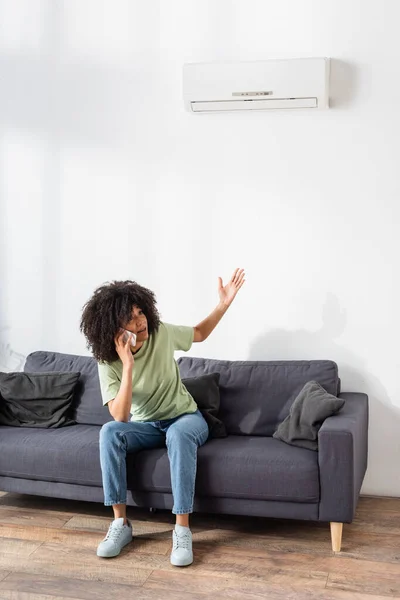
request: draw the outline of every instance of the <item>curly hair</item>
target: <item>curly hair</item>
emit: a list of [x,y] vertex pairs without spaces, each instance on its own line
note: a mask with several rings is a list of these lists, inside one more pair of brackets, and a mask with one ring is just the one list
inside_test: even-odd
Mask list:
[[149,335],[158,330],[160,323],[160,316],[156,304],[155,293],[131,280],[125,281],[114,281],[104,284],[96,289],[89,301],[84,305],[80,325],[80,329],[87,341],[87,348],[92,351],[94,358],[100,362],[113,362],[119,358],[116,351],[114,339],[120,328],[132,319],[132,310],[134,306],[140,307],[147,319]]

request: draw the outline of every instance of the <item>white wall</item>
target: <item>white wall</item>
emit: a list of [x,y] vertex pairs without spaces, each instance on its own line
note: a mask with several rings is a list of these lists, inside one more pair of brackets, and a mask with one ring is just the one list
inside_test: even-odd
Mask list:
[[[206,344],[194,348],[192,354],[231,359],[331,358],[338,362],[344,389],[369,392],[371,401],[370,458],[363,493],[400,495],[399,262],[399,131],[398,26],[400,10],[399,0],[172,0],[168,1],[111,0],[0,0],[0,82],[1,316],[3,362],[39,348],[85,354],[85,345],[78,329],[81,308],[96,286],[111,279],[132,278],[156,291],[164,319],[194,325],[217,303],[217,275],[228,277],[235,266],[246,266],[248,282],[224,321]],[[181,69],[184,61],[243,60],[304,56],[332,56],[332,110],[324,112],[281,112],[256,114],[191,115],[184,112],[181,97]]]

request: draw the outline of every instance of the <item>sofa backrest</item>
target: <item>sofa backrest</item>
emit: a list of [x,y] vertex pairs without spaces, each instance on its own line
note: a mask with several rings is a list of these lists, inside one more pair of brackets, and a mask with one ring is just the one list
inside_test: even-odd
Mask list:
[[83,424],[103,425],[105,423],[112,420],[109,410],[102,405],[102,401],[96,360],[92,357],[65,354],[61,353],[44,351],[39,351],[29,354],[24,367],[25,372],[35,372],[72,371],[81,373],[74,395],[72,418],[78,423]]
[[229,434],[256,435],[271,436],[279,425],[286,417],[295,398],[308,381],[315,380],[331,394],[336,395],[340,392],[337,363],[328,360],[302,361],[229,361],[187,357],[183,357],[178,360],[181,377],[194,377],[207,373],[220,372],[220,393],[221,401],[219,417],[224,423]]
[[[230,434],[255,435],[272,435],[278,425],[288,414],[292,403],[305,383],[311,380],[316,380],[330,393],[336,395],[339,391],[339,382],[337,365],[332,361],[279,361],[275,362],[259,361],[230,361],[187,357],[183,357],[178,360],[181,377],[192,377],[207,373],[220,372],[220,392],[221,398],[220,417]],[[72,418],[78,423],[100,425],[112,420],[109,410],[102,405],[101,394],[96,360],[92,357],[74,355],[45,351],[37,351],[28,355],[24,368],[24,372],[34,372],[73,371],[81,373],[74,397]]]

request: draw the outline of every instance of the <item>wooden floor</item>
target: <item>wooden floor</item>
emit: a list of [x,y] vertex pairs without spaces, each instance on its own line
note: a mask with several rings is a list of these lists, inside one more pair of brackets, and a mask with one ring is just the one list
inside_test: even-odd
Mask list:
[[117,558],[107,560],[96,557],[96,548],[110,524],[110,510],[101,505],[28,496],[0,493],[0,599],[15,600],[114,600],[154,600],[220,599],[341,600],[374,600],[400,597],[400,499],[361,498],[354,524],[344,526],[342,550],[339,556],[331,553],[329,526],[324,524],[221,516],[194,515],[192,521],[195,561],[192,566],[182,569],[170,566],[169,559],[171,546],[172,514],[163,511],[152,514],[145,510],[129,509],[137,538]]

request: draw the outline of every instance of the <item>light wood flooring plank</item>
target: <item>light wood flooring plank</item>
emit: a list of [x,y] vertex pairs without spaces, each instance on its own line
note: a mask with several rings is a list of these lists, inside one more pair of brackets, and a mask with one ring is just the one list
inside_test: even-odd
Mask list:
[[[163,534],[171,539],[174,526],[172,515],[169,522],[158,522],[158,513],[150,520],[144,520],[140,518],[133,518],[131,521],[134,535]],[[79,515],[71,518],[63,527],[67,529],[79,530],[80,529],[87,531],[91,530],[105,532],[110,524],[112,519],[110,514],[108,517],[100,517],[86,516]],[[193,533],[202,532],[208,529],[202,521],[201,524],[191,523],[191,529]]]
[[[98,545],[103,538],[105,532],[78,530],[71,530],[33,526],[28,528],[22,525],[6,525],[0,524],[0,549],[2,548],[1,543],[2,538],[14,538],[20,540],[28,540],[43,543],[43,542],[58,543],[71,546],[76,546],[90,550],[95,552]],[[170,552],[171,546],[171,535],[168,536],[168,540],[160,540],[142,535],[134,538],[133,547],[135,552],[147,552],[165,555]]]
[[367,597],[372,594],[379,594],[391,597],[400,597],[400,564],[396,574],[387,574],[377,573],[373,571],[368,574],[364,573],[359,573],[356,569],[351,573],[330,573],[327,582],[327,589],[339,589],[348,591],[352,593],[356,592],[364,595]]
[[178,589],[190,594],[192,590],[200,590],[209,598],[247,598],[246,593],[255,598],[268,598],[268,600],[387,600],[387,596],[379,595],[368,595],[338,590],[330,590],[307,586],[303,580],[290,582],[283,586],[279,583],[271,582],[249,581],[200,575],[191,573],[189,568],[184,570],[170,572],[155,570],[144,584],[144,588],[158,590],[161,598],[166,591],[171,591]]
[[7,538],[0,538],[0,553],[8,554],[12,555],[16,555],[20,557],[25,557],[29,556],[43,543],[39,541],[28,541],[19,539]]
[[70,516],[66,514],[37,509],[8,507],[0,506],[0,524],[13,524],[23,525],[27,527],[31,526],[52,527],[62,527],[70,520]]
[[[111,522],[112,518],[102,518],[86,516],[74,516],[64,525],[64,529],[106,532]],[[132,523],[134,534],[142,534],[165,533],[172,535],[172,531],[174,527],[173,523],[164,523],[138,520],[134,520]]]
[[282,552],[277,552],[264,549],[243,549],[237,547],[222,546],[218,547],[201,548],[197,553],[200,557],[204,554],[218,560],[226,559],[231,561],[240,560],[244,557],[250,560],[262,560],[265,566],[279,567],[300,570],[310,570],[310,558],[312,561],[312,566],[313,570],[333,573],[352,573],[355,571],[360,574],[367,575],[371,573],[378,575],[391,575],[395,576],[400,574],[400,561],[390,563],[362,560],[355,558],[350,558],[339,554],[331,555],[327,552],[325,556],[316,556],[310,557],[308,553]]
[[295,580],[302,583],[302,585],[321,589],[325,588],[328,575],[327,571],[314,569],[314,565],[310,564],[308,569],[291,568],[286,566],[280,565],[276,566],[271,563],[266,563],[265,559],[251,558],[243,556],[232,558],[226,555],[220,557],[207,554],[207,555],[197,553],[195,562],[191,567],[192,574],[201,574],[206,578],[211,575],[217,577],[255,581],[272,582],[279,583],[282,585],[289,584]]
[[7,577],[10,573],[10,571],[0,570],[0,582]]
[[[33,592],[17,592],[14,590],[0,590],[0,600],[76,600],[76,598],[72,598],[64,596],[57,596],[45,594],[37,594]],[[78,600],[84,600],[83,598]]]
[[357,506],[357,512],[366,510],[369,513],[371,510],[386,513],[390,511],[400,512],[400,498],[392,497],[384,497],[364,496],[359,497],[359,502]]
[[[215,529],[197,533],[193,538],[198,548],[211,544],[215,546],[225,545],[253,549],[267,550],[277,552],[293,552],[306,553],[310,555],[333,555],[331,551],[329,527],[322,537],[315,536],[311,525],[308,532],[299,533],[294,530],[291,536],[287,531],[280,535],[276,534],[266,535],[255,535],[243,531]],[[399,552],[399,536],[385,536],[377,534],[366,534],[359,532],[352,532],[350,524],[344,531],[342,550],[340,556],[345,556],[387,562],[398,562]]]
[[[151,555],[136,553],[134,562],[129,558],[129,554],[125,548],[117,559],[102,559],[96,556],[95,551],[74,547],[65,546],[61,544],[44,543],[28,557],[20,557],[17,562],[14,555],[7,553],[0,553],[0,565],[2,569],[30,574],[66,577],[87,580],[107,581],[119,583],[142,585],[154,568],[160,566],[162,559],[166,558],[159,555]],[[154,560],[159,557],[160,561]]]
[[[14,600],[20,600],[20,598],[27,598],[27,600],[57,599],[80,600],[110,600],[114,599],[129,600],[160,600],[160,594],[158,590],[149,589],[139,586],[114,583],[107,583],[96,581],[79,580],[72,578],[39,575],[14,572],[3,581],[0,593],[0,599],[7,598]],[[162,595],[163,600],[188,600],[188,594],[176,588],[172,590],[166,590]],[[205,600],[204,595],[195,593],[189,597],[194,600]]]
[[[176,589],[184,591],[189,595],[194,590],[201,590],[203,594],[212,595],[222,592],[228,597],[246,593],[265,597],[266,593],[275,588],[279,591],[287,590],[287,586],[284,587],[280,584],[274,584],[270,581],[251,581],[235,577],[222,577],[210,574],[194,573],[192,569],[185,569],[178,572],[176,570],[172,571],[154,570],[144,585],[145,588],[154,589],[161,591],[172,591]],[[298,579],[294,577],[288,584],[294,590],[312,590],[313,586],[308,587],[303,577]],[[317,586],[318,591],[320,593],[324,586]]]
[[64,562],[74,561],[80,565],[95,566],[99,565],[104,571],[111,567],[116,568],[118,564],[121,571],[131,567],[149,569],[162,568],[169,563],[169,557],[157,554],[149,553],[139,553],[135,551],[133,543],[128,545],[122,550],[120,555],[114,559],[104,559],[97,557],[94,549],[89,549],[76,546],[68,546],[61,544],[49,543],[45,542],[30,555],[31,560],[40,560],[45,561],[52,560],[58,563],[62,566]]

